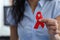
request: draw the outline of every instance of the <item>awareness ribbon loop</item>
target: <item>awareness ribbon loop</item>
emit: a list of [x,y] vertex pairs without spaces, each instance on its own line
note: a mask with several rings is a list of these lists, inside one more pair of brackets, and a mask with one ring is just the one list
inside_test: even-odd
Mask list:
[[43,18],[43,17],[41,12],[39,11],[38,13],[37,11],[36,18],[37,21],[34,27],[34,29],[38,29],[39,25],[43,28],[44,28],[44,23],[39,21]]

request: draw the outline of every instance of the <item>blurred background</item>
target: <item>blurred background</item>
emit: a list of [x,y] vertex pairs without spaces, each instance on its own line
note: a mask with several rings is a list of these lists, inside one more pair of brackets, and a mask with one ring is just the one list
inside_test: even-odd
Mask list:
[[8,13],[12,12],[10,11],[11,5],[12,0],[0,0],[0,40],[9,40],[10,36],[10,29],[9,24],[6,20],[6,19],[8,15]]

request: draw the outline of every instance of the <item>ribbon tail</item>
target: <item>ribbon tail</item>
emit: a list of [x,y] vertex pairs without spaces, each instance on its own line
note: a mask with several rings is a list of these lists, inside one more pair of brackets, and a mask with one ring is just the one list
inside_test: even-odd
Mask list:
[[44,23],[41,23],[41,27],[44,28]]
[[39,25],[39,22],[37,22],[34,27],[36,29],[38,29]]

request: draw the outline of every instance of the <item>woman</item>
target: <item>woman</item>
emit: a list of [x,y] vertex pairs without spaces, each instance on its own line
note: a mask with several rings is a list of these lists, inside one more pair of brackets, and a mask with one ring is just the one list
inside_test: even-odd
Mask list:
[[[60,18],[60,2],[59,1],[51,0],[13,0],[13,6],[12,13],[8,15],[10,15],[8,18],[8,23],[9,21],[11,28],[10,26],[11,34],[11,39],[9,40],[58,40],[60,39],[56,36],[59,36],[60,32],[59,31],[60,27],[59,26],[60,22],[59,24]],[[34,26],[36,23],[36,16],[37,12],[41,12],[43,17],[44,18],[39,21],[45,23],[44,27],[43,29],[40,25],[37,30],[33,28],[35,27]]]

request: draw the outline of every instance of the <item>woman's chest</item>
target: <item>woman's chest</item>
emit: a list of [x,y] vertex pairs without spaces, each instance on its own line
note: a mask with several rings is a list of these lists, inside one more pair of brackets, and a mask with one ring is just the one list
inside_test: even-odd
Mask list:
[[33,14],[32,11],[30,7],[27,7],[24,13],[24,17],[22,21],[19,23],[25,28],[30,29],[30,30],[34,28],[34,24],[35,25],[37,21],[36,18],[37,12],[41,12],[41,14],[43,17],[44,18],[52,18],[53,17],[54,5],[52,4],[47,5],[49,4],[45,4],[45,6],[41,8],[42,7],[37,6]]

